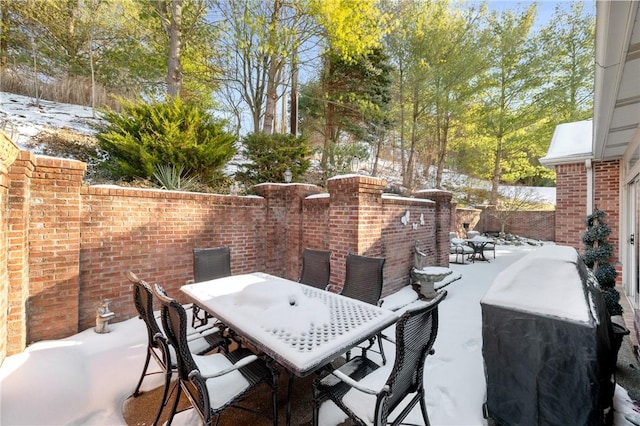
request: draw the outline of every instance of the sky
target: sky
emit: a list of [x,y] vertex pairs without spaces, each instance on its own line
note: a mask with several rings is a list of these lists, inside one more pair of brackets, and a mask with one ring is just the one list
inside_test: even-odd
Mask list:
[[[134,318],[126,321],[110,324],[110,334],[96,334],[92,328],[64,339],[39,342],[29,346],[25,352],[8,357],[0,367],[0,425],[125,425],[121,410],[125,400],[132,392],[142,369],[146,348],[146,331],[141,319]],[[487,425],[481,409],[485,399],[485,380],[482,354],[481,315],[480,301],[487,295],[499,273],[524,256],[536,251],[538,246],[498,246],[495,261],[450,265],[451,269],[462,277],[446,287],[448,294],[439,307],[439,329],[434,348],[436,354],[428,357],[425,367],[425,383],[428,414],[432,425]],[[634,424],[624,419],[625,415],[640,418],[624,389],[618,386],[614,399],[616,426]],[[332,403],[326,403],[320,410],[321,425],[337,425],[346,418]],[[386,354],[390,361],[378,371],[378,379],[383,378],[392,365],[395,352],[390,342],[384,341]],[[195,415],[191,409],[176,418],[175,424],[197,424]],[[413,300],[406,288],[394,296],[395,303],[408,304]],[[422,424],[419,405],[408,416],[406,423]],[[161,385],[162,376],[146,378],[142,390]],[[393,335],[392,330],[387,330],[384,334]]]

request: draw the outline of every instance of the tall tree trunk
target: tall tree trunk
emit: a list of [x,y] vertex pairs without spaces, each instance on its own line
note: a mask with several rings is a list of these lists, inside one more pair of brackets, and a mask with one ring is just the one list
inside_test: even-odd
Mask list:
[[293,136],[297,136],[298,128],[298,100],[297,96],[298,84],[298,67],[297,52],[297,48],[294,44],[294,49],[292,53],[291,74],[291,102],[290,109],[291,107],[290,116],[290,132]]
[[399,92],[400,114],[400,147],[399,145],[401,166],[400,168],[402,176],[404,176],[405,168],[405,126],[404,93],[404,76],[402,63],[400,63],[399,70]]
[[280,83],[281,77],[281,65],[282,60],[279,56],[274,54],[271,57],[268,75],[266,97],[265,112],[262,131],[266,134],[272,134],[274,129],[278,96],[277,92],[277,88]]
[[182,38],[182,0],[171,0],[171,11],[165,19],[168,20],[168,25],[164,25],[169,37],[169,45],[168,70],[166,79],[168,95],[174,97],[179,96],[181,90],[183,77],[181,62]]
[[[334,106],[330,99],[327,99],[326,104],[325,125],[323,147],[322,155],[320,165],[322,170],[326,172],[326,166],[328,161],[329,149],[333,134]],[[330,77],[332,70],[332,64],[331,59],[327,57],[325,60],[327,61],[326,66],[324,67],[326,75]],[[326,85],[327,78],[325,78],[325,86],[323,92],[326,94],[331,92],[331,88]]]
[[495,152],[494,168],[492,178],[492,185],[490,195],[490,205],[496,205],[498,198],[498,189],[500,181],[501,173],[502,144],[502,134],[497,137],[497,144]]
[[408,158],[406,164],[406,169],[403,178],[403,186],[410,190],[413,188],[413,180],[415,157],[415,151],[417,143],[417,123],[419,115],[418,104],[418,92],[415,88],[413,96],[413,108],[412,119],[411,140]]
[[[277,102],[278,97],[277,90],[281,79],[283,59],[279,54],[274,52],[270,57],[270,61],[267,76],[266,97],[265,112],[262,131],[266,134],[273,133],[276,114]],[[274,0],[274,7],[270,23],[270,32],[268,45],[269,44],[273,50],[278,43],[276,30],[280,16],[280,12],[282,4],[282,0]]]
[[435,186],[438,190],[442,188],[442,179],[443,171],[447,154],[448,138],[450,122],[450,117],[447,115],[442,126],[439,130],[438,142],[439,150],[437,156],[436,174],[435,181]]

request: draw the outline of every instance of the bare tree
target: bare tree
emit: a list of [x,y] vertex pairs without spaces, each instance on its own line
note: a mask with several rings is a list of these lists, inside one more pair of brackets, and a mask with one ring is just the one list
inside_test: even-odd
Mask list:
[[516,212],[538,208],[545,202],[535,188],[522,186],[514,186],[512,187],[504,187],[495,206],[492,207],[490,211],[491,216],[495,217],[501,223],[501,234],[504,234],[506,226],[509,220]]

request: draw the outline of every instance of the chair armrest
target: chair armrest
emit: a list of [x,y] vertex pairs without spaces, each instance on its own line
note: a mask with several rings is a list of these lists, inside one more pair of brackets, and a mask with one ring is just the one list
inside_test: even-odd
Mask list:
[[204,380],[217,377],[222,376],[231,372],[239,369],[259,359],[256,355],[250,355],[243,358],[234,364],[232,366],[210,375],[201,375],[199,370],[192,370],[188,376],[190,380],[197,375],[201,376]]
[[347,375],[338,370],[334,370],[334,371],[330,373],[345,383],[354,388],[364,393],[372,395],[378,395],[379,391],[368,388],[360,384]]

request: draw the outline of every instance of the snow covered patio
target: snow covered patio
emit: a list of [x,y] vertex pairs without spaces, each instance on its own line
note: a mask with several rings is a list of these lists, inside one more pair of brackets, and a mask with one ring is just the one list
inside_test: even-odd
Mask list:
[[[146,330],[141,320],[135,318],[110,325],[110,334],[97,334],[91,329],[61,340],[39,342],[32,345],[23,353],[8,357],[0,368],[0,423],[7,425],[59,425],[63,424],[110,425],[126,425],[122,412],[124,403],[134,389],[142,368],[146,347]],[[480,301],[498,273],[526,254],[537,249],[533,246],[497,246],[496,260],[461,265],[451,264],[451,269],[462,274],[462,278],[446,287],[448,295],[440,306],[440,320],[434,355],[427,358],[425,383],[429,416],[432,425],[482,425],[487,423],[482,414],[482,405],[485,400],[485,383],[482,350]],[[618,386],[614,402],[617,410],[615,425],[631,424],[624,419],[624,413],[633,413],[633,406],[624,390]],[[332,425],[341,423],[345,417],[334,407],[324,406],[321,412],[321,424]],[[299,401],[293,399],[293,425],[309,424],[310,412],[295,409]],[[196,416],[186,413],[176,418],[175,424],[198,424]],[[406,419],[407,423],[422,424],[418,407]],[[148,389],[161,384],[161,376],[146,381]],[[384,349],[388,356],[393,357],[394,348],[390,345]],[[225,422],[225,417],[233,418],[233,412],[224,414],[220,424],[234,424]],[[294,398],[311,398],[310,386],[307,393]],[[389,361],[384,368],[392,368]]]

